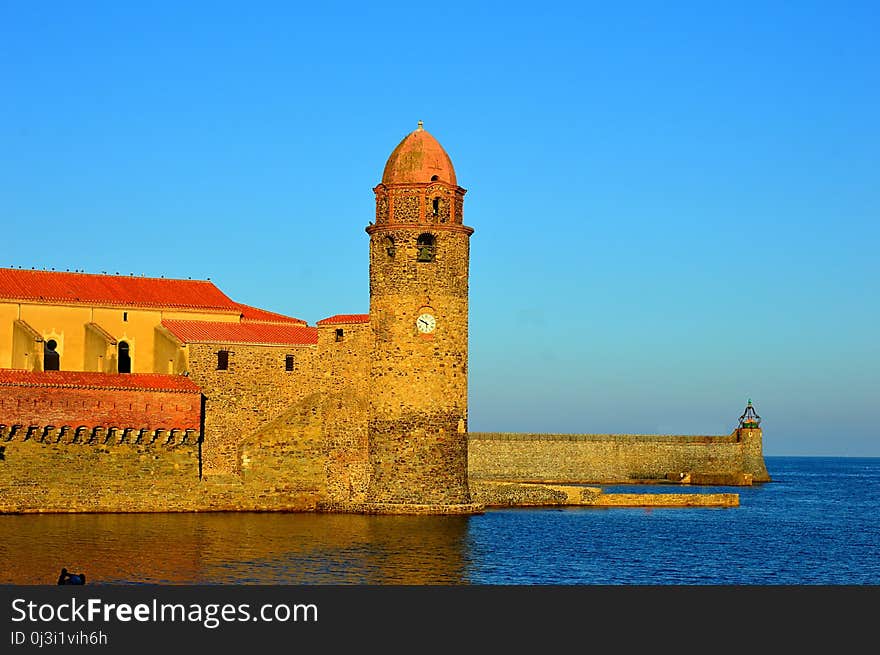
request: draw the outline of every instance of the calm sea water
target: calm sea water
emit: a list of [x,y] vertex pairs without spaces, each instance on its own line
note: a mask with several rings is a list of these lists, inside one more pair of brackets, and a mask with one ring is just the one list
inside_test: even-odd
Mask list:
[[739,508],[598,509],[590,508],[492,510],[473,517],[426,517],[259,513],[237,514],[38,515],[0,516],[0,584],[54,584],[61,566],[86,574],[90,583],[103,584],[605,584],[880,585],[880,458],[766,458],[774,482],[749,488],[606,487],[606,491],[697,492],[730,491],[741,493]]

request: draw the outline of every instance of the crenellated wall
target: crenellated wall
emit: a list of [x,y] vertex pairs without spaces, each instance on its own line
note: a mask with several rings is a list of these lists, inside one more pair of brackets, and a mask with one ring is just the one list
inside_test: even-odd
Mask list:
[[[215,475],[200,478],[198,433],[159,430],[141,434],[139,440],[115,430],[101,430],[82,436],[75,432],[55,430],[44,435],[39,431],[13,431],[8,427],[0,430],[0,513],[260,511],[312,511],[323,496],[322,490],[296,469],[302,457],[289,443],[273,444],[263,449],[259,476]],[[323,482],[322,475],[314,481]]]
[[136,443],[130,434],[124,442],[120,432],[97,430],[81,435],[74,431],[52,431],[45,435],[38,433],[29,436],[25,433],[11,434],[7,427],[0,434],[0,512],[100,512],[187,511],[194,509],[194,499],[199,484],[198,439],[195,433],[170,434],[162,430],[139,435],[142,442]]

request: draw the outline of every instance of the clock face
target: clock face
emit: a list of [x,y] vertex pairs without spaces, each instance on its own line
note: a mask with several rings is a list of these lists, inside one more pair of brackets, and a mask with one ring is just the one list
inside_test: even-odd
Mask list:
[[424,334],[430,334],[436,329],[436,319],[431,313],[423,313],[418,316],[416,323],[419,331]]

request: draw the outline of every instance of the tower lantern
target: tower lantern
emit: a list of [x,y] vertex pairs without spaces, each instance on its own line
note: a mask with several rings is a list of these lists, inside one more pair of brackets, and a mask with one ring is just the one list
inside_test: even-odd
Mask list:
[[749,399],[744,412],[739,418],[739,422],[738,427],[748,429],[756,429],[760,427],[761,417],[756,412],[752,404],[751,398]]

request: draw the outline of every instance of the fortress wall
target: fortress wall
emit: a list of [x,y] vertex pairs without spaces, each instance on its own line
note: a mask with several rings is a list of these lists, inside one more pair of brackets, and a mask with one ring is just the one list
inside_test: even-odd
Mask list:
[[[311,494],[326,504],[343,504],[363,501],[370,475],[368,452],[369,370],[373,338],[372,326],[366,322],[340,322],[320,324],[313,361],[314,377],[309,388],[314,392],[292,401],[275,417],[244,436],[240,444],[238,470],[243,485],[266,490],[261,494],[264,501],[279,497]],[[215,472],[208,472],[208,479],[216,479]],[[337,338],[337,330],[342,330],[342,335]]]
[[[73,431],[19,431],[13,435],[9,427],[0,428],[0,512],[158,512],[181,511],[314,511],[319,504],[332,505],[360,499],[328,476],[329,463],[325,429],[344,402],[344,395],[315,393],[301,401],[241,444],[241,474],[210,472],[199,480],[197,435],[156,431],[141,435],[139,443],[117,431],[100,431],[79,437]],[[558,435],[470,434],[470,477],[475,485],[491,480],[523,482],[578,483],[634,482],[665,477],[667,472],[692,471],[721,474],[742,471],[755,474],[755,481],[768,480],[760,451],[760,430],[742,430],[729,436],[709,437],[639,435]],[[367,464],[362,454],[354,459]]]
[[[366,492],[370,474],[368,443],[370,360],[373,344],[373,331],[370,323],[350,323],[352,324],[318,326],[317,368],[320,372],[318,382],[321,392],[326,398],[322,433],[325,445],[325,471],[327,492],[333,502],[361,502]],[[336,341],[336,328],[344,329],[343,341]]]
[[[315,390],[314,371],[315,346],[271,346],[236,344],[225,345],[192,343],[187,346],[189,371],[192,380],[201,387],[206,399],[205,433],[203,447],[203,465],[205,470],[217,473],[229,473],[237,471],[239,447],[245,438],[280,415],[291,406]],[[229,370],[217,370],[217,352],[222,349],[229,351]],[[294,371],[285,371],[285,357],[290,353],[295,357]]]
[[719,474],[752,473],[756,482],[769,480],[761,452],[761,430],[737,430],[726,436],[628,435],[473,433],[469,434],[469,477],[475,480],[501,480],[570,483],[622,483],[665,478],[670,472],[693,472]]
[[[239,475],[231,476],[240,479],[245,486],[259,491],[262,502],[279,502],[282,497],[292,494],[307,493],[325,496],[325,447],[322,431],[324,419],[324,399],[318,394],[312,394],[294,405],[278,418],[263,426],[242,442],[240,449]],[[209,473],[207,478],[212,482],[216,477]]]
[[71,443],[68,436],[61,442],[17,438],[7,441],[8,434],[0,437],[2,456],[0,460],[0,513],[26,511],[63,512],[183,511],[192,509],[198,494],[198,449],[196,443],[164,445],[158,441],[154,444],[119,444],[114,437],[109,443]]
[[143,390],[101,389],[36,386],[0,385],[0,424],[30,426],[69,426],[74,429],[80,426],[91,428],[97,426],[142,429],[199,429],[200,419],[200,397],[199,393]]
[[198,435],[159,431],[143,435],[140,443],[122,439],[122,433],[110,431],[87,435],[82,440],[73,432],[42,434],[42,430],[30,436],[20,431],[13,435],[8,427],[0,430],[0,513],[62,512],[293,511],[311,511],[324,495],[320,487],[323,482],[323,461],[318,448],[316,457],[305,458],[302,441],[267,444],[255,465],[256,475],[213,474],[199,479]]
[[[205,473],[210,484],[228,484],[228,501],[246,504],[233,488],[237,482],[255,494],[250,504],[259,503],[262,508],[301,506],[316,499],[332,504],[358,502],[363,499],[369,478],[367,435],[369,403],[368,371],[373,332],[368,322],[319,324],[317,346],[313,351],[314,377],[305,388],[312,393],[289,401],[277,415],[240,439],[236,472],[223,476],[213,469]],[[343,329],[343,336],[337,341],[336,329]]]

